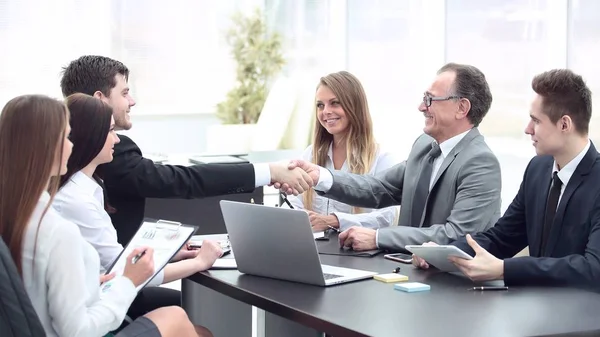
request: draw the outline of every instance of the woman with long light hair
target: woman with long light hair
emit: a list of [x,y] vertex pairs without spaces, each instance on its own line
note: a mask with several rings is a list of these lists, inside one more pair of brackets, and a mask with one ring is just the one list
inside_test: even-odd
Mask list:
[[[375,140],[366,94],[360,81],[349,72],[342,71],[322,77],[316,91],[315,104],[316,118],[313,143],[303,152],[303,159],[331,170],[338,170],[359,174],[376,174],[398,163],[390,153],[382,151]],[[366,227],[375,229],[390,226],[397,216],[397,207],[390,207],[378,210],[353,207],[318,195],[312,189],[298,197],[290,196],[288,197],[294,208],[307,210],[314,231],[322,231],[332,227],[342,231],[354,226]]]

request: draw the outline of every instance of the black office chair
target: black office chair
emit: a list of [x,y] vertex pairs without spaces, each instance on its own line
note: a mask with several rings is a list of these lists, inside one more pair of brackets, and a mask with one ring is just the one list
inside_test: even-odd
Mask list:
[[0,334],[4,337],[34,337],[47,336],[26,292],[20,276],[8,248],[5,244],[4,240],[0,240]]

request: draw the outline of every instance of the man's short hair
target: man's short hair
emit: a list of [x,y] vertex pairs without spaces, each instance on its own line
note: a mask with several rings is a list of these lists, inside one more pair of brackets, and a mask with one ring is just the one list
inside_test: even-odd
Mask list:
[[63,68],[62,76],[60,84],[63,96],[67,97],[75,93],[84,93],[92,96],[97,91],[102,92],[107,98],[110,94],[110,90],[116,86],[116,81],[115,76],[119,74],[123,75],[127,81],[129,72],[127,67],[119,61],[103,56],[87,55],[79,58],[71,62],[68,66]]
[[453,71],[456,75],[452,91],[455,91],[451,94],[470,100],[471,108],[467,115],[467,119],[477,128],[490,109],[492,101],[492,95],[488,84],[484,74],[476,67],[469,65],[453,63],[448,63],[438,70],[438,74],[448,71]]
[[576,130],[583,135],[587,135],[589,130],[589,125],[592,113],[592,94],[582,77],[567,69],[554,69],[540,74],[534,77],[532,81],[532,88],[536,93],[542,97],[542,110],[554,124],[563,116],[568,115],[573,121]]

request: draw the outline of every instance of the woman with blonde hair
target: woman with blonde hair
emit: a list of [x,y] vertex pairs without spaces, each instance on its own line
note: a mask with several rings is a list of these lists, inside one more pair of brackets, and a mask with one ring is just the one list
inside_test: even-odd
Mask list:
[[[313,142],[303,153],[303,159],[331,170],[338,170],[359,174],[376,174],[398,163],[390,153],[382,151],[375,140],[367,99],[362,85],[358,79],[349,72],[341,71],[321,78],[317,88],[315,100],[316,108],[316,118]],[[378,210],[357,208],[317,195],[313,189],[298,197],[288,196],[289,200],[294,208],[307,210],[314,231],[321,231],[332,228],[342,231],[354,226],[366,227],[375,229],[390,226],[397,216],[397,207],[390,207]]]
[[[81,235],[76,225],[64,219],[50,206],[58,187],[59,177],[67,172],[67,163],[73,146],[69,139],[70,130],[68,110],[64,104],[54,99],[39,95],[27,95],[14,98],[6,104],[0,116],[0,234],[10,250],[29,297],[47,335],[65,337],[78,336],[101,337],[120,326],[130,305],[137,294],[136,287],[146,281],[154,272],[153,253],[151,248],[139,247],[130,255],[123,274],[110,280],[99,276],[100,264],[97,252]],[[142,316],[117,334],[118,337],[135,336],[199,336],[183,309],[176,307],[165,307]],[[147,253],[134,264],[130,259],[144,249]]]

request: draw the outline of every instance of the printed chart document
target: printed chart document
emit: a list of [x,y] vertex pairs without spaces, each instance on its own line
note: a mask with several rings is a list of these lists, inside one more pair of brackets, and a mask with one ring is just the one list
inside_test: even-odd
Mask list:
[[113,264],[106,273],[107,274],[114,272],[118,275],[122,275],[129,255],[136,247],[150,247],[154,249],[154,264],[155,270],[152,276],[137,288],[138,292],[160,272],[166,265],[190,239],[198,227],[185,225],[175,222],[160,220],[157,222],[144,222]]

